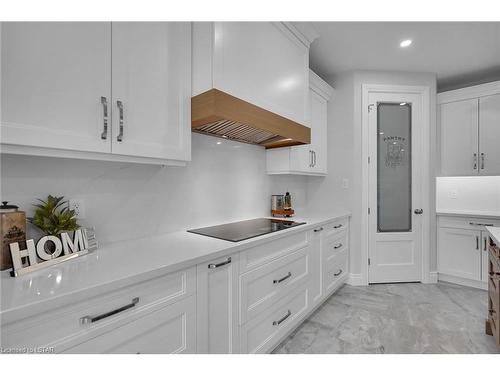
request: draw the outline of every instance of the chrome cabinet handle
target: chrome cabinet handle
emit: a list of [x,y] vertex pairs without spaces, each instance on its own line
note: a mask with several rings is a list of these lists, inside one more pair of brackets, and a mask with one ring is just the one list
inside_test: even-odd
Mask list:
[[292,273],[290,272],[288,272],[288,274],[280,279],[277,279],[273,280],[273,284],[278,284],[286,280],[292,276]]
[[313,167],[313,151],[311,150],[309,150],[310,160],[309,168],[310,166],[310,168]]
[[473,156],[473,170],[476,170],[477,168],[477,153],[474,153]]
[[315,167],[316,165],[316,155],[315,151],[312,151],[313,157],[313,165],[311,166]]
[[107,98],[103,96],[101,96],[101,103],[103,107],[103,131],[101,134],[101,139],[105,140],[107,139],[108,127],[108,111]]
[[340,271],[336,273],[334,273],[335,278],[336,277],[340,275],[340,273],[341,275],[343,271],[341,268]]
[[481,169],[484,170],[485,166],[485,154],[483,153],[481,153]]
[[117,106],[119,110],[119,133],[117,137],[117,141],[119,142],[123,142],[124,125],[123,106],[123,105],[122,101],[117,101]]
[[80,319],[80,323],[85,325],[86,324],[90,324],[119,313],[132,308],[136,306],[139,301],[139,297],[136,297],[132,299],[131,303],[103,314],[95,316],[85,316],[81,318]]
[[487,251],[487,240],[488,239],[484,238],[484,246],[483,250],[486,251]]
[[473,222],[469,222],[469,225],[482,226],[493,226],[493,224],[489,223],[483,223]]
[[339,245],[334,246],[334,249],[338,249],[342,247],[342,243],[337,244]]
[[325,228],[321,227],[317,229],[314,229],[314,232],[319,232],[323,231],[323,229]]
[[342,224],[337,224],[339,225],[336,225],[332,228],[337,229],[342,227]]
[[291,316],[291,312],[292,311],[288,310],[286,315],[280,319],[276,321],[273,321],[273,326],[277,326],[284,322],[285,320]]
[[214,269],[231,263],[232,261],[231,257],[228,257],[226,260],[220,263],[216,264],[212,264],[212,263],[208,265],[209,270],[210,269]]
[[476,236],[476,250],[479,250],[479,238],[480,237]]

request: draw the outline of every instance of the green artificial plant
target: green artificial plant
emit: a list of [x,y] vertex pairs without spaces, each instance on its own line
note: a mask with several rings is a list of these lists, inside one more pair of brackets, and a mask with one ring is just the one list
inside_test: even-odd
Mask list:
[[49,195],[46,200],[38,199],[41,203],[35,205],[36,209],[33,217],[28,219],[30,223],[37,227],[48,235],[57,235],[63,232],[70,231],[74,231],[80,228],[80,226],[77,221],[75,211],[69,209],[68,202],[63,200],[65,197],[56,197]]

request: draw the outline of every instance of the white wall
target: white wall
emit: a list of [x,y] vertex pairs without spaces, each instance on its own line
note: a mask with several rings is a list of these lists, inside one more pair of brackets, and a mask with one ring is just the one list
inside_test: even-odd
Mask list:
[[98,238],[102,244],[126,239],[138,238],[157,233],[163,233],[253,217],[269,216],[270,194],[283,193],[289,188],[299,215],[305,205],[305,178],[273,178],[265,173],[265,150],[261,147],[193,134],[192,161],[188,166],[181,168],[93,161],[1,155],[1,199],[17,204],[31,215],[33,211],[31,206],[37,198],[43,198],[50,194],[85,200],[86,218],[82,224],[95,226]]
[[438,177],[436,180],[437,184],[436,189],[437,210],[465,211],[474,212],[481,212],[500,215],[500,176],[478,176],[476,177]]

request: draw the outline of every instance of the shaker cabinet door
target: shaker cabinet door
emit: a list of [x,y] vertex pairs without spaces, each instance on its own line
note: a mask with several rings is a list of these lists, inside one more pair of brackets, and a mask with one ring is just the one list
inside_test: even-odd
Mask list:
[[112,154],[178,160],[190,160],[190,137],[191,59],[191,25],[187,22],[118,22],[112,24],[112,75],[113,97],[112,107],[113,117],[113,135]]
[[110,152],[111,138],[110,128],[105,133],[104,124],[104,107],[111,104],[111,24],[103,22],[5,22],[1,24],[1,143],[6,144],[94,152]]
[[500,175],[500,94],[488,96],[479,98],[479,170],[481,175]]
[[440,139],[441,175],[446,176],[460,176],[477,175],[479,166],[478,135],[478,99],[472,99],[442,104],[440,107],[440,127],[441,125]]

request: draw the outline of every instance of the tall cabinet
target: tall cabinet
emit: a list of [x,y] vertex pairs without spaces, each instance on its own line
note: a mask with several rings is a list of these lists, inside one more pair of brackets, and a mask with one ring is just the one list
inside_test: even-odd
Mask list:
[[439,127],[440,165],[439,176],[466,176],[489,175],[500,175],[500,116],[500,81],[438,94]]
[[19,22],[1,24],[1,112],[2,152],[38,155],[167,164],[180,164],[190,159],[191,38],[191,23],[163,22],[122,22],[118,23],[100,22]]
[[267,170],[268,174],[290,174],[313,175],[323,176],[327,174],[327,145],[328,103],[332,98],[334,93],[334,89],[311,70],[309,73],[309,99],[311,134],[311,143],[307,145],[295,146],[267,150]]

